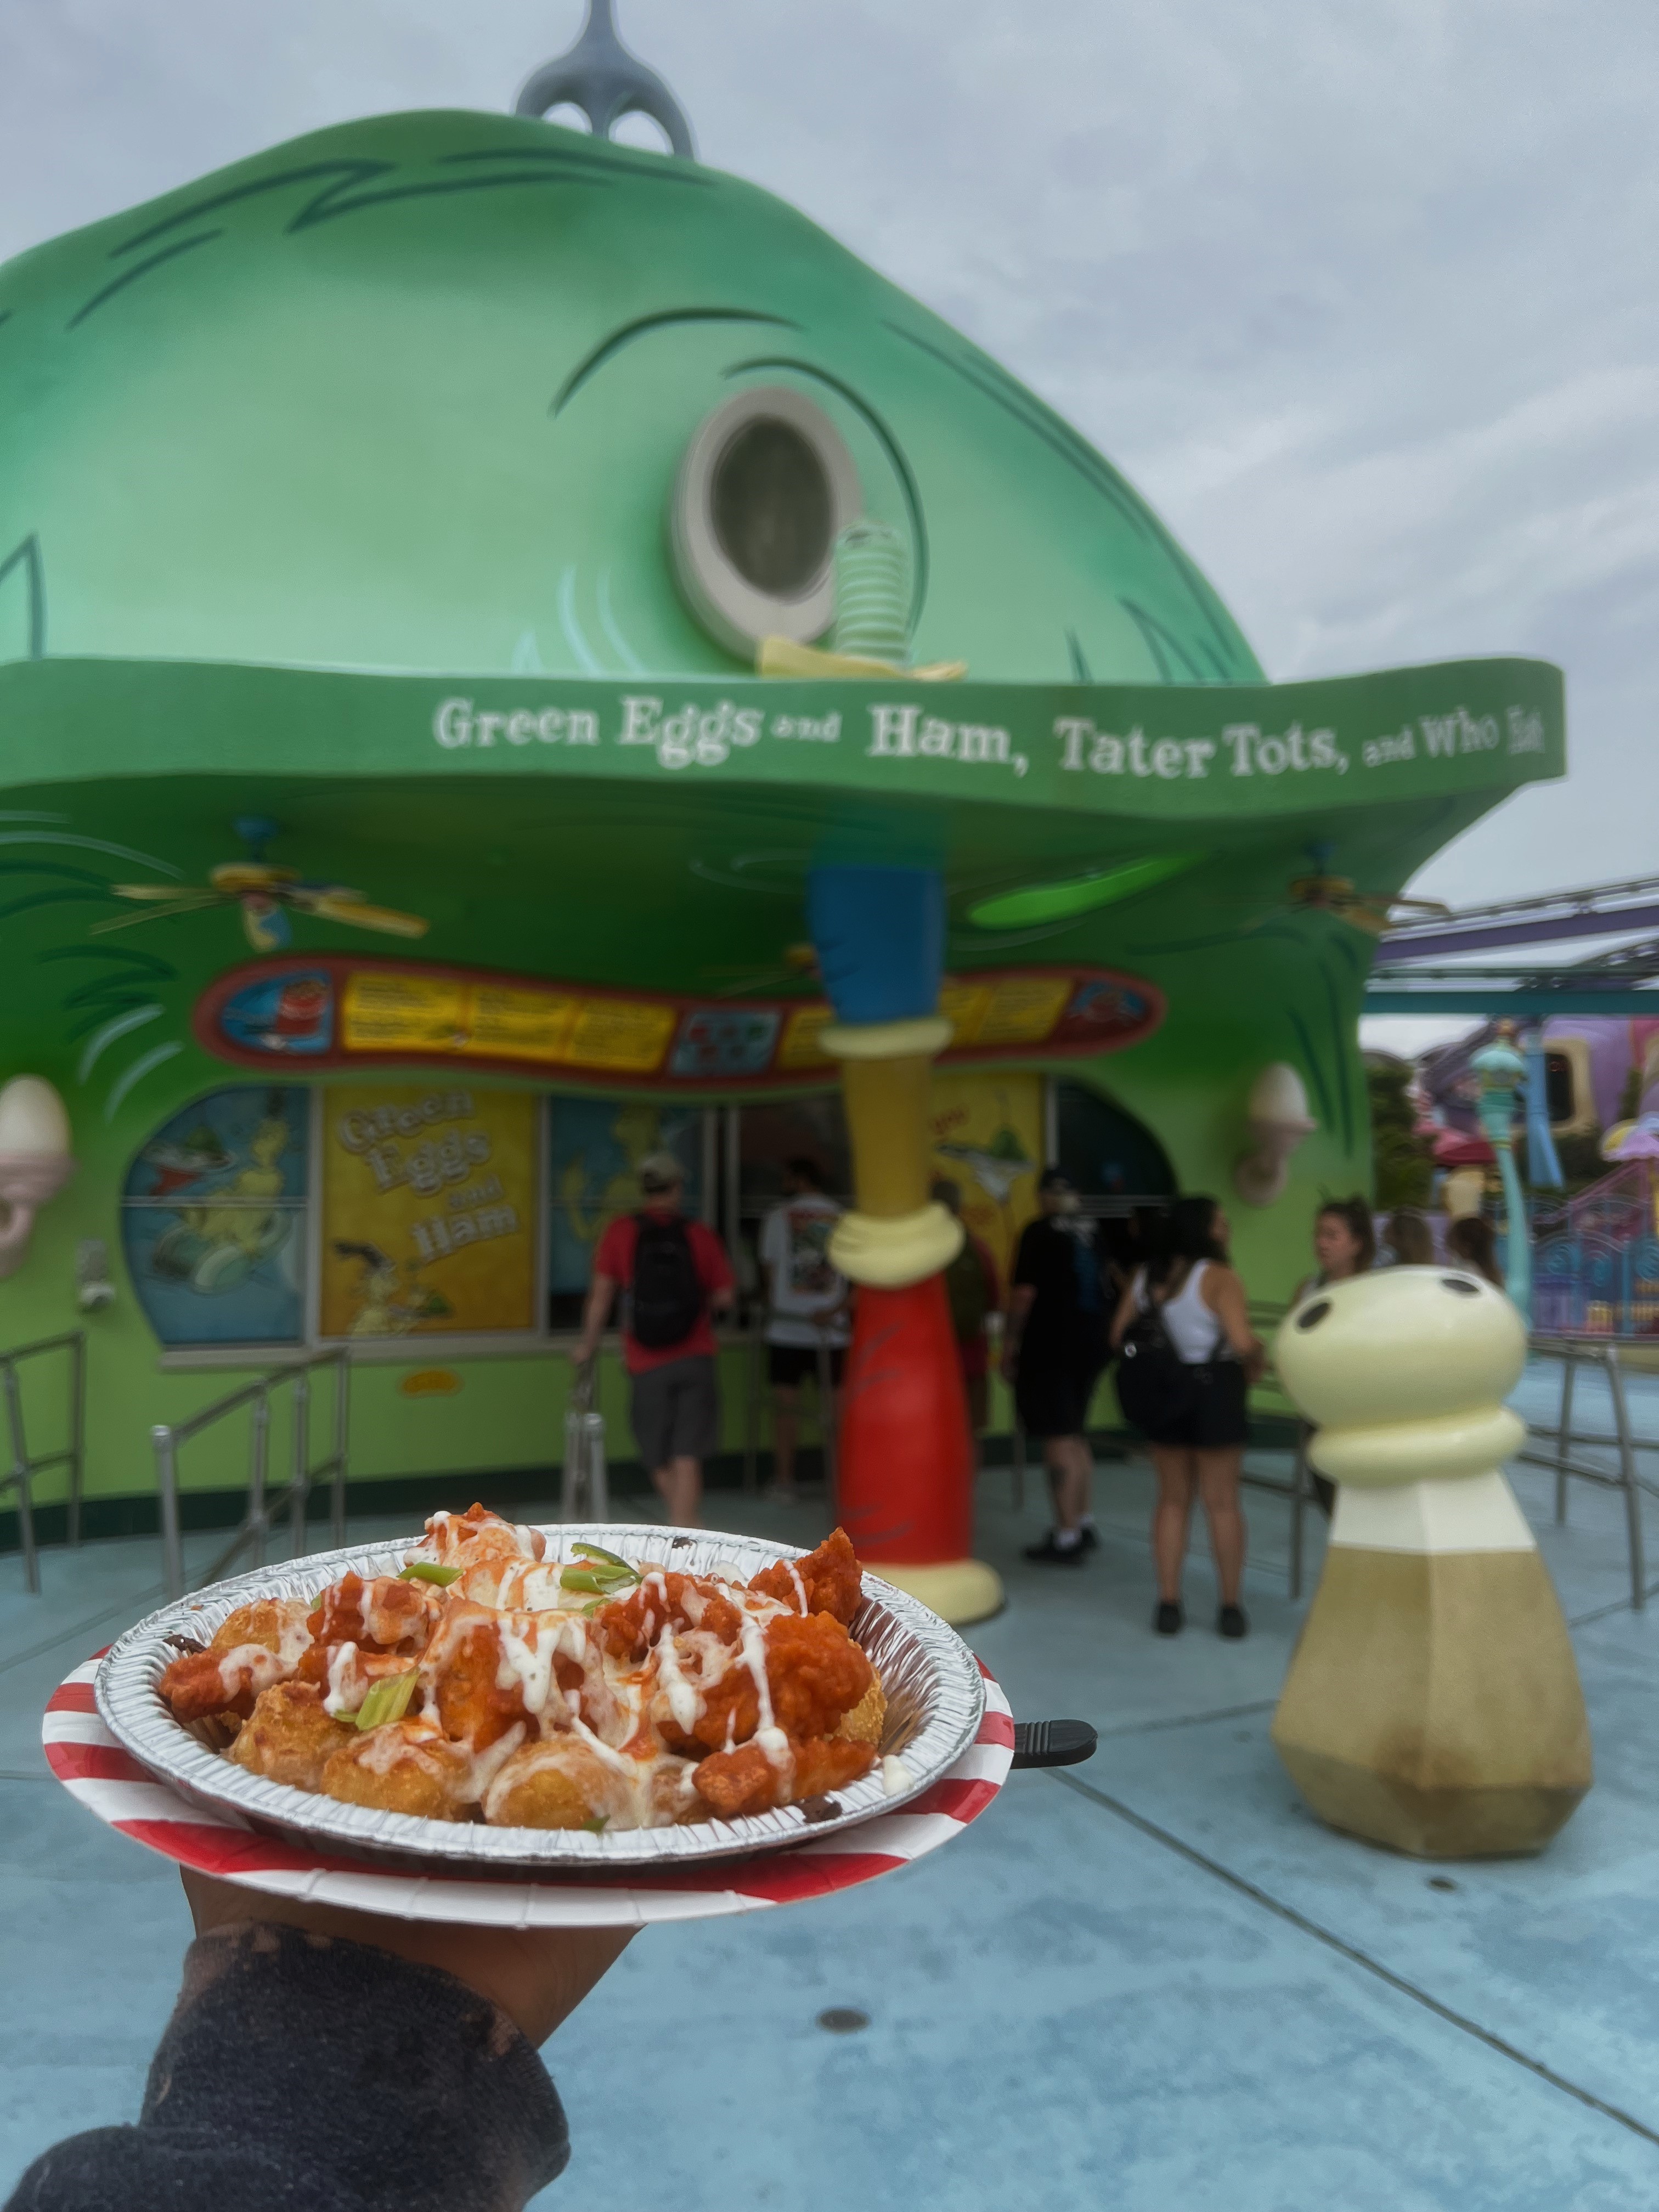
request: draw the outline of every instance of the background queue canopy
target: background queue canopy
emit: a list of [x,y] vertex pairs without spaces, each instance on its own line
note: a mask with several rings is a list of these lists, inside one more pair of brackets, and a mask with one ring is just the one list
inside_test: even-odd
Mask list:
[[[944,878],[957,1063],[1054,1072],[1109,1092],[1158,1136],[1185,1187],[1228,1188],[1252,1078],[1267,1062],[1297,1068],[1316,1121],[1282,1204],[1244,1220],[1239,1242],[1262,1290],[1286,1287],[1316,1188],[1364,1182],[1366,1128],[1354,1022],[1373,936],[1343,884],[1382,902],[1435,848],[1518,783],[1562,769],[1560,678],[1542,664],[1498,660],[1272,687],[1206,580],[1110,464],[997,364],[778,200],[726,175],[525,119],[442,112],[383,118],[314,134],[24,256],[0,273],[0,942],[7,961],[5,1063],[47,1074],[69,1098],[84,1172],[47,1224],[104,1236],[144,1142],[240,1068],[241,1084],[405,1082],[434,1067],[565,1093],[759,1101],[828,1089],[835,1071],[812,1043],[825,1012],[798,957],[807,870],[836,860],[931,866]],[[888,525],[904,552],[913,663],[965,659],[966,682],[754,678],[759,639],[828,640],[835,532],[858,515]],[[146,912],[125,895],[136,884],[179,894]]]

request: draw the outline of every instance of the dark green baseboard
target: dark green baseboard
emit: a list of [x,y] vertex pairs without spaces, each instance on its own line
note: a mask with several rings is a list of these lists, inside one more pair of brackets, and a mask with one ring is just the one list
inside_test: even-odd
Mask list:
[[[347,1482],[348,1514],[356,1516],[405,1515],[414,1526],[435,1510],[463,1508],[476,1498],[497,1509],[527,1502],[556,1500],[562,1482],[561,1468],[549,1467],[366,1480]],[[155,1535],[159,1533],[158,1499],[150,1492],[92,1498],[82,1502],[82,1539]],[[185,1531],[234,1528],[242,1517],[246,1493],[239,1489],[181,1492],[180,1516]],[[1249,1441],[1256,1449],[1293,1449],[1297,1425],[1283,1416],[1252,1418]],[[705,1465],[705,1486],[715,1492],[742,1489],[744,1455],[734,1451],[717,1455]],[[59,1503],[37,1505],[33,1516],[38,1545],[62,1546],[67,1540],[67,1507]],[[611,1461],[608,1472],[615,1492],[624,1498],[649,1492],[648,1477],[638,1460]],[[1135,1439],[1119,1430],[1096,1433],[1096,1453],[1104,1460],[1123,1459],[1135,1448]],[[1012,1437],[1001,1434],[983,1438],[981,1458],[987,1467],[1006,1467],[1012,1461]],[[19,1549],[18,1517],[15,1510],[0,1514],[0,1555]],[[799,1455],[799,1474],[809,1484],[821,1478],[822,1462],[817,1449],[805,1448]],[[331,1504],[326,1487],[313,1491],[307,1501],[307,1522],[326,1521]],[[770,1481],[772,1454],[763,1450],[757,1456],[757,1480]],[[1041,1447],[1030,1443],[1027,1458],[1034,1474],[1041,1470]]]

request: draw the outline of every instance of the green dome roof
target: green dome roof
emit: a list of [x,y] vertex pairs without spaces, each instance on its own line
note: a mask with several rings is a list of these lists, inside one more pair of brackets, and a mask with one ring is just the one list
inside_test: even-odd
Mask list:
[[864,510],[896,527],[911,550],[917,659],[965,658],[975,678],[1176,682],[1249,680],[1261,672],[1225,609],[1142,501],[1081,437],[995,363],[777,198],[720,173],[520,118],[440,112],[378,118],[315,133],[21,257],[0,271],[0,659],[79,655],[602,676],[731,672],[742,664],[695,619],[677,585],[665,517],[686,447],[714,410],[756,384],[786,386],[821,410],[853,458]]

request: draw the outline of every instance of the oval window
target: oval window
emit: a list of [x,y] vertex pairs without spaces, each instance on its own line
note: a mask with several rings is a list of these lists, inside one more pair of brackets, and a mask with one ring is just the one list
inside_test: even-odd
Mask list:
[[857,469],[842,439],[820,408],[793,390],[773,386],[744,392],[703,420],[688,446],[672,497],[672,536],[678,580],[697,621],[726,648],[747,659],[762,637],[781,635],[803,644],[824,634],[834,617],[832,556],[836,535],[863,510]]

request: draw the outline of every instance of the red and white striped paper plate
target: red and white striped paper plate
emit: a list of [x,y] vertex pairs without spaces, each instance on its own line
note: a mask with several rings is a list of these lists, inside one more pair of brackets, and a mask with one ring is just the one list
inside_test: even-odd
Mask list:
[[42,1738],[48,1765],[75,1798],[106,1825],[180,1864],[264,1893],[411,1919],[498,1926],[634,1925],[730,1915],[826,1896],[852,1887],[923,1857],[958,1834],[987,1808],[1004,1784],[1012,1759],[1013,1723],[1006,1698],[985,1668],[986,1706],[977,1738],[945,1776],[905,1808],[823,1840],[750,1856],[631,1874],[628,1881],[579,1873],[491,1876],[435,1871],[426,1875],[313,1850],[259,1832],[231,1815],[206,1811],[157,1779],[121,1747],[97,1715],[92,1686],[101,1654],[75,1669],[52,1697],[43,1718]]

